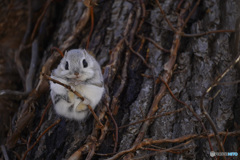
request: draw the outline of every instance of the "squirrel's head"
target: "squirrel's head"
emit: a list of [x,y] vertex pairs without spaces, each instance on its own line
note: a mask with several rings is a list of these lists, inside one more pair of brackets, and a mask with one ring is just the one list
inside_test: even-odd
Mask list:
[[71,81],[81,81],[83,82],[92,79],[96,74],[100,74],[97,72],[101,72],[100,66],[99,65],[95,58],[90,55],[85,49],[72,49],[74,50],[66,51],[64,55],[64,56],[59,65],[53,72],[54,75],[59,76],[63,78],[69,79]]

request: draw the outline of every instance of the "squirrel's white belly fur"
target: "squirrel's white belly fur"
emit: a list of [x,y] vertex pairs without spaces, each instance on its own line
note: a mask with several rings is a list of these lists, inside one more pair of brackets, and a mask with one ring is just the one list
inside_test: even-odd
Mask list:
[[[71,94],[69,97],[70,101],[70,103],[69,103],[64,100],[59,100],[62,102],[60,103],[55,104],[55,110],[58,114],[66,117],[72,119],[81,120],[85,118],[89,112],[87,107],[86,105],[86,110],[80,111],[76,111],[77,106],[81,103],[83,103],[81,99],[78,98],[75,94],[69,91],[64,87],[58,84],[52,82],[50,83],[51,87],[51,96],[53,96],[57,93],[58,94],[63,94],[67,92],[69,93],[70,92]],[[87,85],[79,85],[75,87],[72,87],[72,89],[75,89],[78,93],[84,97],[87,102],[86,103],[90,105],[93,108],[91,109],[95,109],[96,106],[101,99],[104,91],[104,87],[100,87],[95,85],[89,85],[91,84]],[[65,80],[58,78],[55,77],[53,78],[63,83],[68,85]],[[73,105],[71,111],[69,107],[69,105]],[[70,97],[70,96],[72,96],[74,97]]]

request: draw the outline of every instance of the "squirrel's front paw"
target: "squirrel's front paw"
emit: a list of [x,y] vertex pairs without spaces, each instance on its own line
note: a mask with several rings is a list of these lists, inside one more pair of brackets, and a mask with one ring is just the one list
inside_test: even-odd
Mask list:
[[87,105],[82,103],[81,103],[76,107],[76,111],[79,112],[86,110],[87,110]]
[[68,96],[71,102],[74,102],[75,98],[75,94],[73,92],[69,91],[68,92]]

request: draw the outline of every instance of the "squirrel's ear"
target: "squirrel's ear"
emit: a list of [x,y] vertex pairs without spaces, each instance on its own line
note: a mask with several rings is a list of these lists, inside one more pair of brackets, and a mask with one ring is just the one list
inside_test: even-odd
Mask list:
[[67,53],[69,52],[65,51],[64,56],[68,54]]
[[87,51],[84,49],[83,51],[85,56],[87,56]]

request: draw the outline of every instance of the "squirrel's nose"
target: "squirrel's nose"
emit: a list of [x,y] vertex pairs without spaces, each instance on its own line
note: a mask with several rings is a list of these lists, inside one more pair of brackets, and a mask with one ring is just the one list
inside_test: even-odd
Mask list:
[[80,74],[78,72],[74,72],[74,75],[78,76]]

